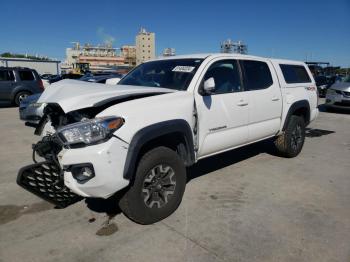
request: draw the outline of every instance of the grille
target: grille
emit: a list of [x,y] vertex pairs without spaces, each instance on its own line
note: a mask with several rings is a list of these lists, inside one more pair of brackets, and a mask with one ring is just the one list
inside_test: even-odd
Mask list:
[[61,171],[59,166],[52,162],[46,161],[22,167],[18,174],[17,182],[21,187],[43,199],[54,204],[58,207],[63,208],[68,206],[81,200],[82,197],[72,192],[64,185],[63,178]]

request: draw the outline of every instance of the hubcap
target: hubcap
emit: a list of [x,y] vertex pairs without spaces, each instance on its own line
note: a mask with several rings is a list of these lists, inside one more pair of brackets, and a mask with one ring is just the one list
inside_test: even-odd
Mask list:
[[301,144],[303,140],[302,137],[302,129],[300,125],[296,125],[295,129],[292,131],[291,136],[291,146],[294,151],[296,151]]
[[26,94],[21,94],[19,97],[19,102],[21,102],[29,96]]
[[162,164],[156,166],[148,172],[145,178],[142,191],[144,198],[144,202],[147,207],[151,208],[154,206],[160,208],[167,204],[170,199],[174,193],[176,185],[175,173],[173,169],[168,165]]

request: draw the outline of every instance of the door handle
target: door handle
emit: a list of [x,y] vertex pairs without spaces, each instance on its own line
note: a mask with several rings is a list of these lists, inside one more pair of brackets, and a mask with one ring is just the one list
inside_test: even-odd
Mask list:
[[242,99],[236,104],[239,106],[244,106],[248,105],[248,102],[247,102]]
[[274,97],[270,100],[275,101],[279,101],[281,99],[278,97]]

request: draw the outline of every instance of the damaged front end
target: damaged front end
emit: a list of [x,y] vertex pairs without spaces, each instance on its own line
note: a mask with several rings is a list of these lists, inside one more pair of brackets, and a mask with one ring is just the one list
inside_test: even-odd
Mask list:
[[[64,183],[64,171],[61,167],[58,160],[58,155],[65,145],[55,132],[58,128],[93,117],[96,113],[96,109],[89,109],[74,111],[70,113],[64,113],[60,106],[56,104],[48,104],[45,109],[43,116],[37,126],[34,133],[39,136],[43,136],[41,140],[35,144],[32,145],[32,157],[34,164],[28,165],[21,168],[18,173],[17,180],[17,184],[28,191],[49,202],[60,208],[64,208],[83,199],[84,198],[71,191]],[[41,157],[44,161],[38,162],[37,160],[37,156]]]
[[[120,188],[126,186],[127,182],[123,178],[115,177],[115,170],[125,161],[127,144],[119,139],[113,138],[113,133],[124,124],[124,119],[116,116],[97,117],[96,115],[105,107],[87,108],[65,113],[58,104],[47,104],[43,116],[35,130],[35,134],[43,137],[40,141],[32,146],[34,164],[21,168],[18,174],[17,183],[23,188],[60,208],[64,208],[81,200],[85,197],[107,197]],[[96,177],[94,172],[99,172],[100,176]],[[38,162],[39,156],[43,161]],[[113,157],[118,154],[118,158]]]
[[[64,183],[63,171],[58,163],[57,156],[58,152],[63,148],[55,136],[45,136],[43,139],[33,146],[33,159],[35,163],[21,168],[17,177],[17,184],[19,185],[28,191],[53,204],[60,208],[64,208],[81,200],[82,197],[72,192]],[[36,155],[43,157],[46,161],[38,162],[36,161]]]

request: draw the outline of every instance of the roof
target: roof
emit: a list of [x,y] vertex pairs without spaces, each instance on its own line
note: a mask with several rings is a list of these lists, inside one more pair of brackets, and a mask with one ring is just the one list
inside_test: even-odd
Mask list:
[[49,63],[59,63],[62,61],[54,60],[40,60],[24,58],[14,58],[10,57],[12,58],[6,57],[0,57],[0,60],[7,61],[17,61],[28,62],[32,62]]
[[261,58],[269,60],[273,62],[280,63],[297,64],[301,64],[305,63],[301,61],[291,60],[279,59],[262,57],[256,56],[248,55],[233,53],[203,53],[199,54],[196,54],[180,55],[165,57],[158,57],[156,60],[180,59],[204,59],[208,57],[214,58],[221,57],[230,57],[238,59],[241,58],[248,58],[257,59]]

